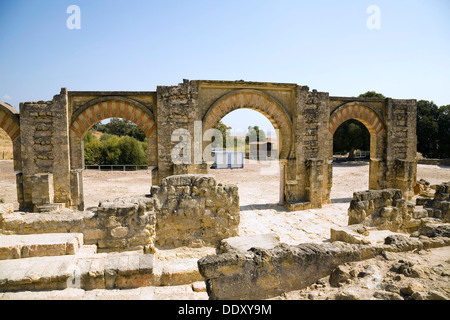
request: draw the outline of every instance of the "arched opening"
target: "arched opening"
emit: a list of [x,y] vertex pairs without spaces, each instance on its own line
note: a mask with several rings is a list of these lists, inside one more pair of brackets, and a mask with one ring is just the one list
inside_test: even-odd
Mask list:
[[222,139],[217,140],[213,137],[212,142],[214,162],[210,167],[208,172],[216,177],[217,181],[227,184],[236,184],[239,188],[241,207],[257,205],[261,208],[268,205],[279,203],[280,197],[279,136],[279,129],[276,129],[268,118],[260,112],[246,108],[242,108],[230,112],[221,119],[216,128],[220,130]]
[[0,128],[0,190],[0,201],[4,201],[6,203],[14,203],[14,209],[18,209],[19,205],[17,197],[16,180],[16,175],[14,169],[13,147],[13,143],[10,137],[6,132],[6,131]]
[[82,141],[83,145],[84,170],[83,177],[84,201],[86,208],[97,206],[99,201],[127,196],[147,194],[151,183],[151,172],[148,168],[147,148],[148,141],[146,136],[142,129],[132,122],[122,118],[108,118],[92,126],[84,136]]
[[152,111],[147,107],[133,100],[120,97],[112,97],[92,100],[73,114],[70,134],[71,142],[71,165],[73,170],[83,171],[81,193],[85,196],[77,202],[87,208],[97,207],[99,201],[126,196],[147,194],[152,182],[152,169],[157,165],[156,140],[156,128]]
[[381,115],[369,106],[358,102],[350,102],[337,108],[331,113],[329,127],[333,143],[331,150],[330,158],[333,164],[332,173],[332,188],[330,197],[332,202],[347,202],[351,200],[354,191],[358,191],[372,189],[381,189],[384,185],[384,180],[382,167],[385,163],[386,156],[384,146],[386,135],[384,122]]
[[333,186],[331,192],[331,202],[348,201],[352,196],[353,192],[369,189],[370,142],[370,134],[367,128],[359,120],[351,119],[342,123],[334,133],[333,138]]
[[[280,204],[285,202],[285,180],[284,160],[288,159],[291,152],[292,136],[292,127],[291,120],[285,108],[274,98],[258,90],[245,90],[233,91],[224,95],[214,102],[203,117],[203,124],[204,140],[206,133],[207,138],[203,145],[203,151],[210,144],[213,138],[208,136],[209,130],[216,128],[224,119],[224,124],[230,123],[229,126],[236,131],[240,130],[240,136],[248,132],[249,127],[259,126],[251,121],[259,118],[263,127],[268,128],[271,145],[270,158],[268,154],[266,141],[258,141],[257,131],[252,135],[253,139],[248,138],[248,162],[255,160],[258,167],[254,168],[255,172],[253,178],[248,178],[249,190],[266,190],[252,195],[247,198],[241,197],[241,211],[246,204],[267,206],[269,204]],[[259,180],[263,179],[268,177],[272,176],[270,185]],[[240,125],[234,125],[228,121],[233,118],[239,120]],[[234,182],[226,179],[226,182],[232,183]],[[262,158],[257,154],[263,153]]]
[[0,185],[0,199],[9,203],[13,203],[15,210],[20,208],[20,188],[17,188],[17,173],[21,170],[20,143],[20,130],[18,114],[19,114],[13,107],[6,103],[0,102]]
[[[216,146],[216,150],[234,151],[237,157],[242,157],[243,161],[232,163],[226,163],[226,169],[222,169],[215,163],[209,171],[209,173],[214,175],[218,181],[238,185],[240,194],[240,205],[244,206],[278,204],[279,198],[280,172],[278,158],[279,160],[279,146],[278,142],[279,130],[275,129],[270,120],[260,112],[246,108],[242,108],[229,113],[218,122],[228,128],[226,135],[225,143],[221,146]],[[224,153],[219,151],[215,155],[216,162],[221,162]],[[226,160],[232,159],[232,153]]]

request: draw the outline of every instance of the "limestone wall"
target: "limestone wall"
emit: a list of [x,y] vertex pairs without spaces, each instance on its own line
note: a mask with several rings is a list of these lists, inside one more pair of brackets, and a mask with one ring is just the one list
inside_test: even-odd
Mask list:
[[71,177],[69,157],[69,146],[68,129],[67,90],[63,89],[60,95],[55,95],[52,101],[44,101],[24,103],[20,103],[21,150],[22,172],[17,176],[18,199],[22,209],[36,211],[39,205],[54,203],[63,203],[68,206],[73,205],[71,198]]
[[174,247],[184,246],[197,247],[207,245],[216,245],[223,239],[238,235],[240,218],[238,188],[232,184],[224,186],[217,183],[213,177],[202,175],[177,175],[163,179],[161,185],[152,187],[150,196],[131,197],[105,201],[100,202],[96,212],[79,212],[66,209],[57,212],[47,213],[28,213],[14,212],[11,204],[0,204],[0,234],[70,233],[83,233],[85,244],[94,244],[98,246],[99,251],[111,251],[142,250],[147,253],[153,253],[155,246]]
[[91,230],[93,238],[97,234],[102,237],[96,239],[96,243],[99,249],[116,251],[129,250],[143,250],[147,253],[154,253],[155,226],[156,220],[153,203],[152,199],[144,197],[133,197],[131,198],[123,198],[110,201],[105,201],[100,203],[97,211],[98,231]]
[[152,196],[155,201],[156,225],[156,243],[161,246],[194,246],[217,245],[220,240],[238,235],[240,218],[238,186],[230,185],[224,186],[217,183],[213,176],[197,175],[175,175],[163,179],[161,185],[157,187],[152,187],[151,192]]
[[284,292],[301,289],[313,284],[317,279],[327,276],[339,264],[375,257],[377,251],[368,246],[346,244],[337,242],[332,244],[301,244],[297,246],[290,246],[282,244],[272,249],[265,249],[253,248],[248,251],[235,251],[213,256],[208,256],[199,260],[198,265],[201,275],[205,278],[208,293],[211,299],[263,299],[279,295]]
[[429,217],[441,218],[445,222],[450,222],[450,182],[446,182],[436,186],[436,191],[433,199],[427,200],[424,204],[424,208],[427,212]]
[[414,212],[415,204],[406,201],[403,197],[402,191],[398,189],[385,189],[383,190],[372,190],[357,192],[354,193],[348,212],[349,217],[348,224],[360,224],[371,227],[376,227],[379,229],[386,229],[392,231],[406,231],[420,225],[420,221],[416,221]]
[[303,289],[331,273],[338,266],[349,262],[365,260],[387,252],[401,252],[434,248],[450,245],[450,234],[448,225],[429,226],[428,236],[412,237],[400,234],[390,235],[384,239],[384,244],[371,245],[355,244],[350,244],[338,241],[332,243],[312,244],[302,244],[295,246],[280,244],[274,247],[270,246],[272,241],[264,243],[268,248],[257,248],[253,247],[246,251],[235,245],[230,251],[216,255],[211,255],[198,260],[199,273],[204,277],[210,299],[242,300],[264,299],[274,297],[289,291]]

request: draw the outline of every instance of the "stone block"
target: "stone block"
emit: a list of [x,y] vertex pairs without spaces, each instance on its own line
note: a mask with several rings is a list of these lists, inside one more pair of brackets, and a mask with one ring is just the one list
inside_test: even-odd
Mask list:
[[266,234],[261,234],[229,238],[221,240],[216,253],[224,253],[232,251],[239,251],[244,252],[249,250],[252,248],[271,249],[275,247],[280,244],[280,240],[279,236],[273,233]]

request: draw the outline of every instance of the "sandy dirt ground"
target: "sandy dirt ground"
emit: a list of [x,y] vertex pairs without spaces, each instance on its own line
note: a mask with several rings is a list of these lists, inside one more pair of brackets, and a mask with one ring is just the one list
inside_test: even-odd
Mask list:
[[[369,170],[368,162],[358,162],[334,164],[333,169],[333,186],[331,196],[332,203],[325,205],[320,209],[312,209],[303,211],[289,212],[279,204],[279,168],[277,162],[269,162],[251,163],[247,161],[244,169],[229,169],[219,170],[211,169],[209,173],[215,177],[217,181],[226,184],[236,184],[239,188],[241,214],[240,235],[247,235],[274,232],[279,235],[281,241],[290,244],[296,244],[304,242],[323,242],[329,239],[330,227],[347,225],[347,210],[354,191],[368,190]],[[132,172],[85,170],[83,174],[84,186],[85,208],[90,209],[97,207],[99,201],[128,196],[149,194],[151,184],[151,172],[144,170]],[[5,160],[0,162],[0,198],[4,198],[5,202],[12,202],[18,208],[15,180],[12,161]],[[444,181],[450,181],[450,167],[431,165],[418,165],[417,176],[418,180],[422,178],[433,184],[438,184]]]
[[[247,162],[244,169],[209,170],[217,181],[226,184],[236,184],[239,188],[241,215],[240,236],[273,232],[279,236],[281,242],[294,245],[306,242],[319,243],[329,241],[331,227],[347,225],[347,210],[354,191],[368,190],[369,170],[368,162],[341,163],[333,165],[333,186],[331,196],[331,204],[324,205],[321,209],[312,209],[303,211],[289,212],[279,204],[279,168],[277,162],[264,162],[257,164]],[[418,252],[394,254],[387,258],[380,257],[344,266],[353,275],[339,288],[331,287],[328,280],[322,280],[307,289],[288,293],[277,298],[280,299],[394,299],[406,296],[401,292],[422,291],[430,297],[439,298],[450,298],[450,251],[449,247]],[[148,194],[151,186],[151,173],[145,170],[134,172],[101,172],[94,170],[83,171],[85,203],[86,209],[95,208],[99,201],[127,196]],[[0,197],[6,201],[15,203],[18,208],[14,174],[12,161],[0,161]],[[433,184],[439,184],[444,181],[450,181],[450,167],[431,165],[418,165],[417,179],[424,179]],[[179,248],[172,250],[157,250],[157,257],[162,260],[192,257],[200,258],[205,255],[214,253],[214,248]],[[400,259],[410,262],[420,271],[419,279],[402,276],[391,271],[392,267]]]

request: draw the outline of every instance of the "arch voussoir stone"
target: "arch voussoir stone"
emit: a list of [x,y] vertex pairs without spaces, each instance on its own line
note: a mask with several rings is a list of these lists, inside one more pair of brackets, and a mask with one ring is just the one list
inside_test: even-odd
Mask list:
[[78,137],[82,138],[92,126],[102,120],[114,117],[126,119],[137,124],[144,132],[148,137],[154,130],[155,123],[152,111],[147,107],[136,101],[135,101],[121,97],[105,97],[107,98],[94,99],[78,109],[78,110],[72,117],[71,129]]

